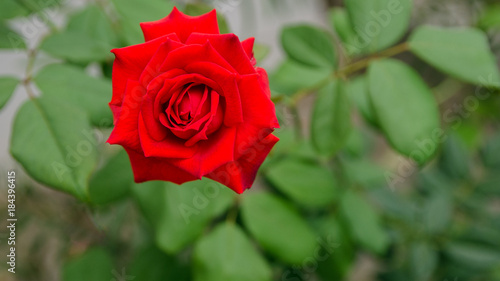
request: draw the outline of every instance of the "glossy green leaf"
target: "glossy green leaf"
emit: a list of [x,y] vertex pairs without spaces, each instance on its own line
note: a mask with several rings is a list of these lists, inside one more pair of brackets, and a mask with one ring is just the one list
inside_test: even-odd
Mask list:
[[67,65],[57,64],[53,64],[45,67],[35,76],[34,80],[38,87],[42,91],[42,95],[67,101],[76,107],[80,107],[87,112],[93,125],[101,127],[111,126],[113,118],[110,110],[108,104],[111,99],[112,88],[109,80],[99,78],[91,77],[79,68]]
[[387,249],[389,245],[389,237],[381,224],[380,219],[369,203],[353,191],[347,191],[342,197],[340,206],[342,214],[345,219],[354,238],[363,246],[369,250],[382,255]]
[[106,204],[120,199],[128,195],[130,188],[134,182],[134,178],[129,158],[125,150],[120,150],[117,154],[112,157],[103,167],[92,176],[89,185],[89,191],[91,202],[95,204]]
[[329,157],[335,155],[338,151],[344,147],[351,132],[351,117],[350,104],[343,85],[341,82],[337,81],[330,84],[318,92],[317,98],[315,103],[312,117],[311,132],[312,143],[318,152],[323,155]]
[[140,26],[140,22],[146,22],[159,20],[167,16],[171,12],[174,5],[170,1],[156,0],[150,0],[146,1],[140,0],[112,0],[115,7],[118,12],[120,21],[122,28],[122,34],[125,38],[126,43],[129,45],[144,43],[144,38]]
[[211,233],[204,237],[196,244],[193,255],[194,267],[194,281],[214,281],[227,280],[250,281],[270,281],[272,274],[271,268],[266,261],[257,251],[246,235],[237,225],[230,223],[222,223],[215,228]]
[[344,4],[351,20],[351,23],[356,34],[355,38],[351,42],[346,48],[349,53],[373,53],[384,49],[398,42],[405,34],[409,26],[412,8],[412,0],[373,0],[369,1],[363,0],[345,0]]
[[253,236],[262,247],[284,262],[292,264],[301,264],[304,260],[312,255],[316,247],[316,238],[313,232],[296,210],[285,201],[275,196],[268,193],[248,193],[243,199],[241,210],[244,224]]
[[26,45],[23,38],[17,33],[9,28],[8,26],[1,22],[0,23],[0,49],[22,49],[26,48]]
[[93,131],[89,124],[87,114],[73,105],[57,99],[42,97],[25,103],[18,112],[14,122],[10,151],[14,157],[24,168],[32,178],[52,188],[67,192],[83,200],[87,200],[88,196],[87,185],[89,177],[95,166],[97,160],[96,139],[92,136]]
[[[186,281],[191,280],[189,277],[189,268],[183,265],[174,257],[166,254],[154,246],[150,246],[140,250],[137,254],[135,254],[129,268],[126,268],[124,276],[121,275],[124,280],[158,281],[165,280]],[[127,275],[131,279],[126,279]],[[120,279],[115,281],[121,281]]]
[[64,32],[55,33],[46,38],[41,44],[40,49],[55,57],[78,63],[86,63],[96,61],[112,60],[113,56],[109,51],[114,47],[105,42],[93,39],[93,38],[79,32],[69,31],[62,31]]
[[204,178],[203,180],[186,183],[180,186],[167,182],[149,182],[142,184],[135,185],[132,190],[144,214],[152,224],[154,228],[157,244],[160,248],[168,253],[177,253],[199,236],[212,219],[224,212],[232,203],[234,192],[218,183]]
[[422,164],[428,161],[435,153],[439,144],[435,133],[441,131],[438,106],[430,90],[418,73],[404,63],[390,59],[373,62],[369,68],[369,82],[370,96],[378,122],[390,144],[399,152]]
[[266,175],[269,180],[277,188],[295,201],[309,207],[323,207],[333,202],[338,195],[338,187],[332,171],[316,163],[306,162],[299,159],[290,158],[270,166]]
[[334,46],[330,37],[326,32],[316,27],[308,25],[300,25],[298,26],[286,27],[283,31],[281,39],[282,41],[283,48],[290,58],[300,63],[313,67],[318,67],[335,68],[337,61]]
[[409,41],[410,49],[423,60],[444,72],[455,77],[471,83],[491,87],[500,87],[500,73],[497,66],[495,57],[490,49],[487,36],[482,31],[471,28],[444,28],[429,26],[421,26],[412,35]]
[[324,82],[332,73],[326,69],[309,67],[291,60],[285,60],[270,76],[270,86],[273,91],[276,91],[282,94],[292,95],[298,91],[310,88]]
[[96,41],[104,42],[113,47],[118,47],[119,43],[117,33],[113,28],[110,19],[102,9],[95,5],[88,5],[82,10],[71,16],[68,23],[67,28],[68,31],[78,33],[86,36]]
[[3,108],[10,98],[14,92],[14,91],[19,83],[19,81],[17,78],[9,77],[0,77],[0,109]]
[[114,268],[112,260],[109,254],[104,250],[100,248],[94,248],[88,250],[80,256],[70,260],[63,266],[62,273],[62,281],[85,281],[89,280],[102,281],[107,281],[112,280],[118,276],[113,276]]

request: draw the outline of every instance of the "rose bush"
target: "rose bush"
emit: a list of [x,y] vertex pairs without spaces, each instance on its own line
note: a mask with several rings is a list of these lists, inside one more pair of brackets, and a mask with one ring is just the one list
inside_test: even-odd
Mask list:
[[111,50],[115,55],[112,78],[113,94],[110,106],[114,116],[114,128],[107,142],[122,145],[129,155],[136,182],[155,180],[170,181],[179,184],[207,177],[219,182],[240,193],[252,186],[258,169],[278,139],[271,133],[279,126],[271,99],[266,70],[255,66],[256,62],[253,53],[254,37],[241,42],[235,34],[220,34],[215,10],[199,17],[186,16],[175,8],[165,19],[141,24],[146,43]]

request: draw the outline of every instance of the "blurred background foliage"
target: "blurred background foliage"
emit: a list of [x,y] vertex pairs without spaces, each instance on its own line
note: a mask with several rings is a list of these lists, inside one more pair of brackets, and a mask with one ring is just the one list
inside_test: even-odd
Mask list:
[[[269,70],[272,92],[282,128],[276,131],[281,140],[264,164],[254,188],[240,196],[209,180],[184,184],[181,188],[169,183],[155,182],[135,185],[127,155],[119,148],[104,144],[113,122],[107,103],[111,95],[111,71],[113,58],[109,49],[143,42],[139,22],[161,19],[176,5],[189,15],[198,15],[217,7],[221,32],[232,32],[224,17],[250,2],[234,0],[191,1],[139,0],[95,0],[68,11],[68,0],[1,0],[0,5],[0,48],[25,52],[28,57],[24,77],[0,76],[0,107],[5,105],[18,85],[31,97],[19,110],[13,124],[10,151],[17,162],[17,274],[8,274],[5,262],[1,264],[0,280],[102,280],[179,281],[290,280],[485,281],[500,280],[500,108],[498,59],[500,55],[500,5],[494,1],[467,0],[453,1],[368,0],[318,1],[322,14],[317,23],[294,23],[282,28],[277,49],[258,41],[255,52],[258,62]],[[290,1],[265,0],[264,18],[297,9]],[[52,58],[49,65],[37,70],[34,66],[38,58]],[[2,179],[2,206],[8,205],[6,187]],[[44,37],[35,44],[28,40],[45,29]],[[16,24],[24,19],[34,23],[31,28]],[[268,53],[280,59],[266,63]],[[6,206],[0,214],[2,221],[7,219]],[[67,13],[62,23],[52,19]],[[1,253],[7,253],[7,244],[0,244]],[[248,15],[246,25],[256,24]],[[63,163],[55,167],[48,163]]]

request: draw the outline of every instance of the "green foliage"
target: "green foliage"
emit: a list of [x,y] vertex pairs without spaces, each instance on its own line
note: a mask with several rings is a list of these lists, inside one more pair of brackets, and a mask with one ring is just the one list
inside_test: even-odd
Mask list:
[[230,190],[211,180],[205,179],[206,180],[187,183],[181,187],[171,183],[155,182],[150,182],[134,186],[132,190],[137,201],[145,216],[150,222],[154,228],[157,245],[163,250],[169,253],[177,253],[200,236],[211,220],[225,211],[231,204],[233,195]]
[[245,225],[261,246],[275,256],[286,263],[295,264],[301,264],[304,260],[313,255],[316,245],[316,238],[313,232],[306,222],[290,204],[282,199],[268,193],[261,192],[247,195],[243,198],[242,207],[242,216]]
[[0,23],[0,49],[22,49],[26,48],[26,45],[23,38],[17,33],[9,28],[8,26],[1,22]]
[[107,103],[111,100],[111,82],[105,79],[92,77],[88,75],[81,69],[73,66],[62,64],[52,64],[44,68],[35,76],[34,81],[44,96],[50,97],[54,99],[63,100],[86,111],[93,125],[103,127],[110,126],[112,122],[112,115]]
[[333,82],[318,92],[317,100],[316,101],[312,118],[311,133],[312,142],[319,153],[329,157],[333,156],[337,152],[344,147],[351,132],[351,115],[349,99],[346,93],[345,88],[341,82]]
[[328,68],[335,67],[337,61],[332,41],[327,33],[315,27],[306,25],[302,25],[298,26],[288,27],[283,30],[281,39],[284,50],[290,58],[296,61],[312,67],[324,67]]
[[478,30],[470,28],[457,28],[449,29],[427,26],[421,26],[412,35],[409,42],[411,50],[422,59],[444,72],[455,77],[474,84],[490,87],[500,87],[500,74],[494,56],[491,52],[488,44],[488,40],[484,33]]
[[11,152],[14,157],[34,179],[53,188],[67,192],[84,201],[88,199],[88,192],[87,188],[88,180],[96,164],[97,158],[96,141],[92,134],[92,129],[88,123],[88,117],[84,112],[72,105],[61,100],[47,97],[43,97],[28,101],[21,108],[15,118],[11,141]]
[[[309,207],[324,207],[333,202],[338,196],[338,186],[335,179],[332,175],[331,171],[324,167],[315,163],[310,163],[297,159],[287,159],[271,166],[267,172],[267,176],[271,183],[282,192],[299,203]],[[303,177],[303,174],[307,174],[309,177]]]
[[15,78],[9,77],[0,77],[0,110],[7,103],[19,83],[19,80]]
[[[438,143],[435,139],[434,132],[440,129],[439,113],[437,105],[429,88],[415,71],[403,63],[387,59],[372,63],[368,71],[369,79],[369,88],[370,98],[379,124],[390,143],[396,150],[422,164],[426,162],[434,156]],[[430,143],[431,145],[422,146],[422,143]]]
[[347,51],[352,54],[361,53],[371,53],[380,51],[392,45],[401,39],[406,32],[410,22],[412,7],[412,0],[375,0],[371,1],[357,0],[346,0],[345,5],[353,28],[356,34],[355,40],[352,40],[352,45],[346,45]]
[[88,250],[84,253],[66,263],[63,268],[62,280],[67,281],[79,281],[90,280],[103,281],[112,280],[114,276],[112,275],[113,263],[110,255],[104,249],[98,248],[94,248]]
[[267,281],[271,280],[271,269],[262,256],[257,251],[243,231],[236,225],[229,223],[223,223],[218,226],[209,234],[203,238],[196,244],[193,255],[194,271],[194,281],[240,280],[245,281]]

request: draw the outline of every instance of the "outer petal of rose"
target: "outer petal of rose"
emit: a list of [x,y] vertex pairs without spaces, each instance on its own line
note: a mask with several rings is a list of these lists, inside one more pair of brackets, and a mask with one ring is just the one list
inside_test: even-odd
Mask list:
[[198,143],[198,151],[192,158],[184,159],[172,159],[171,163],[176,166],[196,176],[200,177],[209,173],[215,169],[229,162],[234,161],[234,152],[236,128],[221,127],[218,131],[212,134],[208,140]]
[[255,38],[251,37],[241,42],[242,45],[244,50],[251,62],[254,67],[256,64],[256,60],[254,56],[254,51],[253,51],[255,40]]
[[[159,46],[168,39],[176,40],[176,34],[170,34],[145,43],[111,50],[111,52],[115,54],[115,58],[113,66],[112,80],[113,88],[113,96],[109,106],[119,107],[122,102],[126,84],[129,79],[138,81],[141,74],[153,55],[155,54]],[[115,114],[119,113],[119,110],[112,110]]]
[[139,133],[141,145],[143,152],[146,157],[152,157],[175,158],[190,158],[197,152],[198,148],[196,145],[189,147],[184,145],[185,140],[181,140],[169,133],[164,140],[160,141],[156,141],[150,137],[146,129],[142,115],[139,118]]
[[123,103],[120,114],[113,130],[107,142],[111,144],[119,144],[123,146],[138,151],[142,150],[141,149],[138,130],[138,122],[142,99],[145,94],[145,89],[136,81],[132,80],[128,80],[126,87]]
[[165,59],[170,52],[178,48],[185,46],[185,45],[179,42],[169,39],[160,45],[155,53],[151,58],[143,70],[140,76],[139,80],[144,87],[147,87],[148,83],[154,78],[158,76],[161,72],[160,73],[160,68]]
[[174,32],[179,36],[181,42],[185,42],[191,33],[196,32],[211,34],[219,34],[219,30],[218,25],[216,11],[214,10],[206,14],[199,16],[189,16],[184,14],[174,7],[171,13],[166,17],[157,21],[140,23],[144,36],[146,42],[162,36],[166,34]]
[[177,184],[181,184],[190,181],[200,179],[171,164],[163,158],[146,157],[140,153],[126,148],[126,150],[129,156],[134,174],[135,182],[139,183],[152,180],[160,180],[173,182]]
[[226,34],[210,35],[197,33],[193,33],[189,38],[185,44],[203,44],[208,41],[213,48],[235,69],[237,70],[239,74],[252,74],[256,72],[239,39],[236,35],[232,34]]
[[273,135],[270,134],[254,146],[255,147],[250,148],[236,161],[228,163],[221,167],[215,170],[207,176],[209,178],[219,182],[229,187],[240,194],[251,187],[254,181],[259,168],[273,147],[279,139]]

